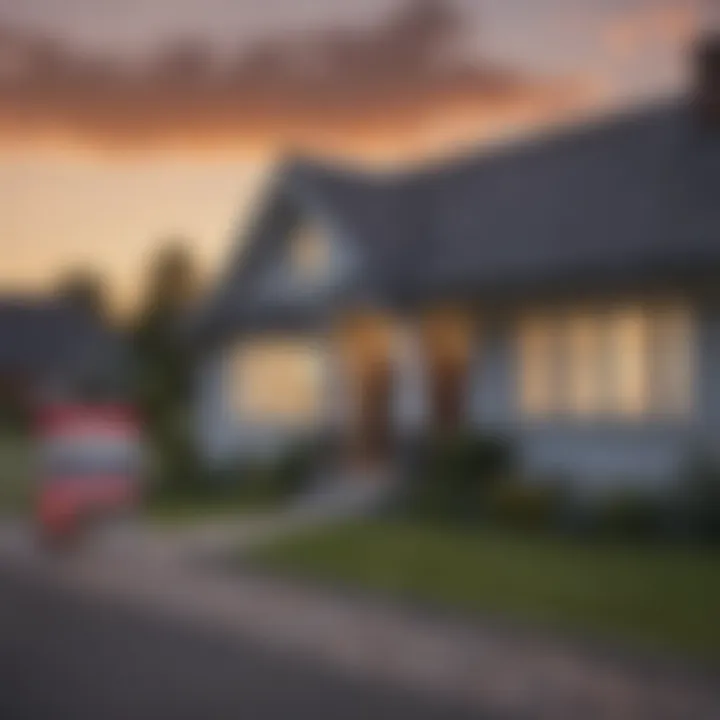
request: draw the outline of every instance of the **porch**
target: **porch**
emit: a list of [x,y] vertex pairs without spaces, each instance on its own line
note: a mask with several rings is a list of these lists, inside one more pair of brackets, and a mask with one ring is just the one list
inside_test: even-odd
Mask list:
[[202,445],[217,459],[239,453],[270,454],[287,444],[321,436],[328,439],[347,466],[381,465],[393,457],[401,444],[428,433],[453,433],[469,419],[469,403],[478,333],[472,313],[444,309],[413,317],[368,312],[348,314],[324,328],[274,329],[236,340],[206,360],[199,377],[197,423]]
[[466,429],[489,430],[516,440],[523,464],[530,473],[607,481],[656,481],[676,475],[691,446],[700,442],[714,426],[715,400],[700,390],[707,385],[717,354],[704,351],[717,345],[717,326],[699,305],[663,298],[646,298],[624,301],[566,304],[542,310],[521,308],[482,314],[470,306],[443,306],[405,316],[384,311],[345,313],[319,326],[266,329],[226,343],[205,367],[200,390],[199,435],[210,459],[274,453],[287,444],[318,437],[327,439],[344,468],[378,467],[394,459],[414,441],[432,435],[450,435]]

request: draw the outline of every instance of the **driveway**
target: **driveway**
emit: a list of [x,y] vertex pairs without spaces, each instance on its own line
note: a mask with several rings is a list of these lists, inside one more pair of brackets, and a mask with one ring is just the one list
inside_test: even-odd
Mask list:
[[377,719],[449,720],[479,717],[444,704],[418,700],[403,692],[351,678],[327,668],[321,669],[300,655],[273,652],[248,640],[243,640],[119,606],[109,601],[77,596],[45,582],[2,569],[0,578],[0,717],[4,720],[234,720],[274,720],[300,718],[356,720]]

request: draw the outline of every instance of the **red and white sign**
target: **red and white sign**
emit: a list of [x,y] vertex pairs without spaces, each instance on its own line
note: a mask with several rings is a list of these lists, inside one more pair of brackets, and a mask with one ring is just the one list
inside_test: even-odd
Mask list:
[[141,458],[140,425],[136,414],[131,407],[122,405],[54,405],[43,408],[39,417],[37,433],[39,466],[39,485],[37,499],[38,520],[46,530],[60,532],[72,529],[78,520],[105,515],[133,508],[138,498]]

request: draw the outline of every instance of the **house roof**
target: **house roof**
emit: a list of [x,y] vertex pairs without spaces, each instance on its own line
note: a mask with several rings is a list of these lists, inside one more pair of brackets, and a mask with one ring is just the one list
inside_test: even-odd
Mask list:
[[74,377],[97,370],[105,369],[121,360],[123,354],[119,338],[87,314],[64,302],[36,297],[0,297],[0,374],[21,374],[46,380]]
[[706,262],[720,263],[720,128],[702,127],[686,102],[675,102],[607,119],[509,147],[390,178],[355,177],[348,173],[307,165],[295,170],[362,244],[384,276],[388,292],[403,291],[418,297],[461,290],[472,294],[512,287],[535,287],[580,275],[602,280],[628,273],[632,275],[659,273],[663,268],[706,267]]
[[[390,175],[361,173],[308,161],[296,161],[285,166],[266,211],[277,225],[278,210],[296,203],[312,212],[318,212],[362,249],[369,264],[369,280],[390,301],[418,301],[455,294],[475,296],[505,292],[528,292],[567,283],[635,281],[651,277],[663,278],[720,268],[720,127],[703,126],[691,105],[683,99],[601,120],[516,144],[414,171]],[[263,238],[251,235],[248,251],[237,272],[251,272],[253,259],[263,252]]]

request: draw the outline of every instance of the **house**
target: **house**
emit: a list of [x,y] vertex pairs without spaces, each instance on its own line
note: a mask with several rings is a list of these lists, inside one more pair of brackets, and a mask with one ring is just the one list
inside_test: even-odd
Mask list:
[[82,394],[113,391],[119,384],[128,358],[120,337],[86,312],[60,300],[34,296],[13,296],[0,297],[0,405],[28,410],[38,403],[56,398],[75,398]]
[[194,315],[191,325],[199,355],[196,417],[198,442],[208,460],[219,464],[243,454],[272,453],[300,438],[330,436],[365,457],[388,457],[406,440],[433,430],[451,432],[464,427],[512,438],[530,476],[562,475],[593,487],[611,482],[658,483],[673,479],[695,453],[720,452],[720,41],[713,37],[701,46],[696,92],[684,97],[421,170],[383,175],[299,160],[285,164],[221,282]]

